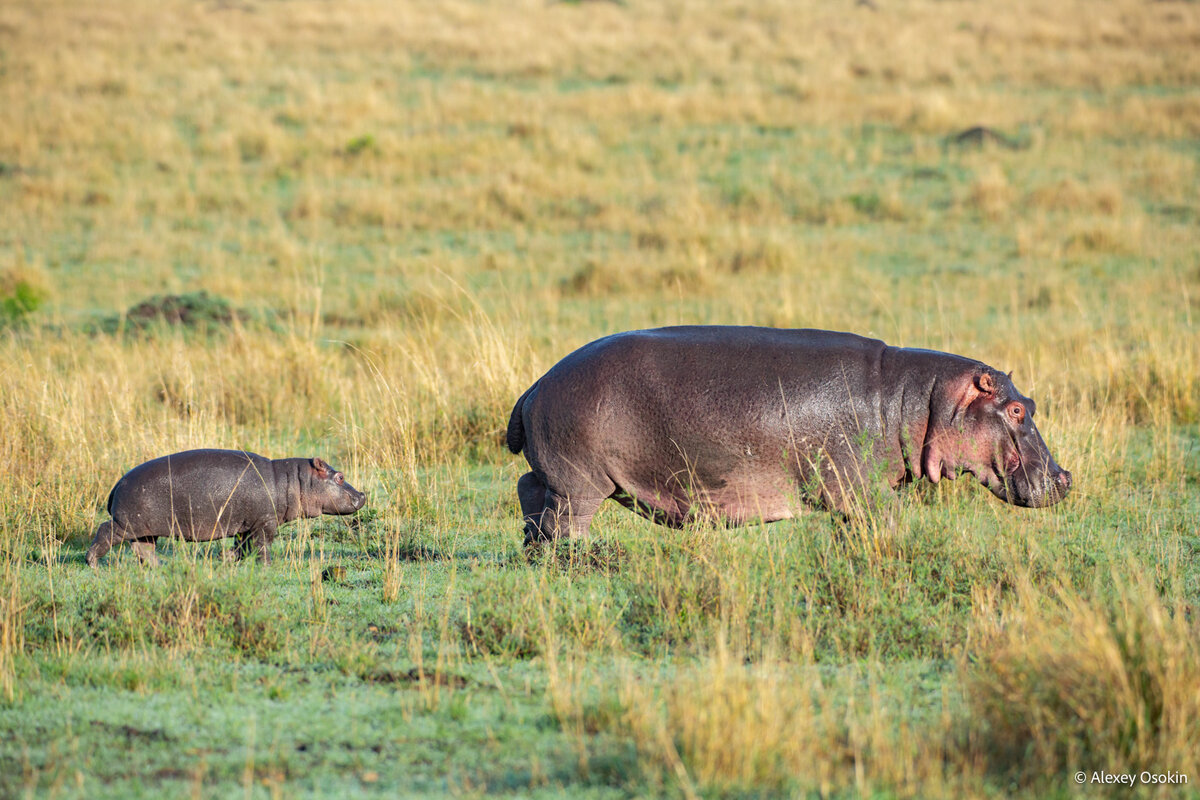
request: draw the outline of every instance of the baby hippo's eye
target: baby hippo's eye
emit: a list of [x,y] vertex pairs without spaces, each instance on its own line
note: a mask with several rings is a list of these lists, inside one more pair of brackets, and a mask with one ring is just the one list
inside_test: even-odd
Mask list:
[[1024,406],[1019,403],[1013,403],[1008,407],[1008,411],[1015,422],[1020,423],[1024,421],[1026,412]]
[[335,475],[334,479],[336,483],[340,485],[344,483],[344,475],[340,472]]

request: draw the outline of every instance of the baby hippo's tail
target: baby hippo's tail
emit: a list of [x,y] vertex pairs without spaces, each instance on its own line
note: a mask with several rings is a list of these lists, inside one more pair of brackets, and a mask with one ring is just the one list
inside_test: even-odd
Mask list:
[[522,415],[524,403],[537,386],[536,382],[524,392],[516,402],[512,411],[508,425],[506,439],[507,445],[512,453],[517,454],[521,452],[525,444],[525,433]]

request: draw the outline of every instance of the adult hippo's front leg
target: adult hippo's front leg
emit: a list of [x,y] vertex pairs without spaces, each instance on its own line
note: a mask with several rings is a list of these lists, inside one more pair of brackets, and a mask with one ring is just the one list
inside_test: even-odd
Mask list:
[[872,480],[853,487],[852,491],[840,495],[838,502],[830,506],[849,524],[869,527],[881,532],[893,533],[898,523],[900,506],[900,498],[886,480]]
[[857,465],[842,458],[831,458],[827,452],[820,451],[795,473],[794,479],[798,488],[792,499],[795,509],[806,506],[826,510],[847,523],[856,524],[870,521],[886,511],[895,494],[885,480],[864,473]]

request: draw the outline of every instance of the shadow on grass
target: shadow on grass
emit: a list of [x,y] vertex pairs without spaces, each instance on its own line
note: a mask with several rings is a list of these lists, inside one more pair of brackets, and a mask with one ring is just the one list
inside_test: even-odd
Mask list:
[[536,565],[546,564],[561,570],[574,573],[595,571],[607,574],[620,573],[629,560],[630,554],[628,549],[617,540],[599,539],[582,540],[569,539],[530,545],[524,549],[525,562]]
[[[521,549],[490,551],[475,549],[441,548],[417,541],[407,540],[391,546],[375,543],[365,549],[337,554],[325,553],[320,559],[357,562],[381,563],[393,558],[400,562],[417,563],[450,562],[489,563],[502,567],[545,566],[574,574],[589,572],[617,574],[625,570],[631,557],[629,549],[618,540],[604,539],[572,540],[543,543]],[[233,546],[234,538],[202,542],[184,542],[164,537],[157,541],[156,553],[164,565],[177,561],[236,566],[243,563],[258,561],[254,556],[239,561],[227,560],[226,554]],[[70,540],[59,547],[49,560],[55,566],[86,566],[86,552],[91,542],[90,537],[85,541]],[[99,568],[118,566],[141,566],[127,542],[116,545],[102,560]],[[27,561],[45,563],[47,559],[44,551],[36,547],[27,554]],[[277,550],[272,557],[273,563],[284,559]],[[316,555],[298,556],[305,561],[317,559]]]
[[362,675],[362,680],[368,683],[402,685],[415,685],[423,683],[429,685],[435,685],[458,689],[467,687],[473,682],[467,677],[453,673],[441,671],[425,671],[418,667],[414,667],[406,671],[399,671],[382,668]]
[[626,790],[638,784],[643,778],[635,746],[631,742],[616,741],[601,743],[593,739],[589,745],[590,753],[581,759],[577,752],[561,753],[548,761],[539,759],[537,768],[521,766],[510,767],[502,771],[474,775],[471,785],[485,793],[510,792],[547,785],[565,789],[569,788],[608,787]]

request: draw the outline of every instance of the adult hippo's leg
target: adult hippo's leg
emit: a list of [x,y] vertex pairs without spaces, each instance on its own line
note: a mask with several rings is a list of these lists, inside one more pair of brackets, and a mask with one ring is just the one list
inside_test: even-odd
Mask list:
[[[518,489],[526,522],[525,546],[561,538],[585,536],[588,532],[591,520],[602,502],[616,491],[616,486],[607,479],[585,483],[565,491],[547,486],[534,473],[529,473],[518,482]],[[539,511],[535,505],[539,494],[543,500]]]
[[895,534],[898,524],[900,501],[898,495],[887,484],[873,483],[859,488],[856,492],[842,495],[839,504],[834,508],[849,525],[883,534]]
[[540,524],[542,513],[545,507],[546,493],[546,487],[534,472],[526,472],[518,481],[517,490],[525,527],[525,541],[526,545],[538,540],[540,532]]
[[872,528],[881,532],[894,532],[898,520],[899,498],[887,478],[887,474],[872,466],[872,459],[858,455],[847,440],[846,445],[832,452],[823,451],[815,457],[799,463],[795,476],[796,483],[802,487],[800,500],[812,505],[819,505],[841,517],[850,526]]
[[556,493],[552,490],[547,490],[545,505],[540,515],[536,532],[527,525],[525,545],[554,541],[563,538],[584,536],[588,533],[592,519],[605,497],[584,496],[576,495],[569,498]]

